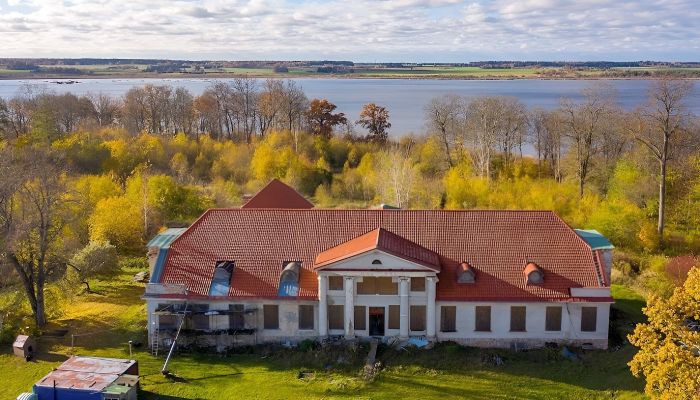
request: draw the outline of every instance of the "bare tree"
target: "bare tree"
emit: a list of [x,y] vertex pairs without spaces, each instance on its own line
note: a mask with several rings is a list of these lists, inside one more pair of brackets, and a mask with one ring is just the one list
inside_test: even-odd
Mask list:
[[237,120],[239,128],[238,130],[241,131],[240,126],[242,122],[242,132],[247,143],[252,142],[252,137],[255,131],[257,113],[258,81],[254,78],[246,77],[235,78],[232,84],[234,103],[234,110]]
[[100,127],[108,126],[116,122],[118,118],[120,110],[120,104],[110,95],[101,92],[96,94],[88,94],[88,97],[92,103],[93,106],[95,119]]
[[260,135],[264,135],[275,123],[279,119],[283,109],[285,89],[282,81],[275,79],[266,79],[263,84],[263,89],[258,98],[258,118]]
[[613,89],[608,85],[594,85],[583,90],[584,102],[576,103],[570,99],[562,99],[561,109],[567,129],[567,136],[571,142],[576,160],[576,171],[579,187],[579,196],[583,197],[585,184],[591,170],[593,157],[599,149],[601,136],[608,117],[613,111],[615,94]]
[[453,158],[453,150],[459,117],[462,109],[462,101],[458,96],[452,95],[446,95],[434,98],[424,107],[426,120],[429,129],[438,139],[442,145],[445,153],[445,158],[450,168],[454,165]]
[[172,124],[171,133],[183,133],[189,136],[192,132],[195,122],[194,97],[188,90],[182,87],[177,87],[173,93],[170,104],[171,124]]
[[292,131],[301,128],[304,119],[305,111],[309,106],[309,101],[301,88],[293,81],[287,79],[282,102],[282,108],[281,112],[284,116],[284,120],[283,122],[285,129]]
[[693,86],[692,81],[664,79],[652,83],[649,92],[649,105],[640,112],[643,122],[637,125],[638,129],[634,133],[635,139],[644,145],[659,162],[659,184],[657,233],[663,238],[665,219],[667,172],[668,163],[673,153],[673,147],[683,140],[688,132],[684,129],[689,119],[684,102],[687,96],[691,93]]

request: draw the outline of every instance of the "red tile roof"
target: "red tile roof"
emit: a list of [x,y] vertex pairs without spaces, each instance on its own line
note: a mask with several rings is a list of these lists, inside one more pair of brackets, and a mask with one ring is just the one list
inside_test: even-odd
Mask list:
[[309,209],[315,206],[295,190],[277,179],[273,179],[262,189],[254,196],[244,204],[241,208],[248,209],[256,208],[257,209],[268,209],[272,208],[289,209]]
[[[317,279],[313,267],[317,255],[379,227],[439,255],[440,270],[437,297],[443,300],[508,300],[519,299],[542,300],[570,300],[569,287],[600,287],[592,250],[567,224],[551,211],[500,211],[388,210],[345,210],[213,209],[208,211],[171,245],[161,281],[165,283],[186,283],[191,295],[207,296],[217,260],[234,260],[235,265],[229,297],[277,298],[279,279],[285,261],[302,261],[299,298],[317,298]],[[523,277],[523,267],[526,262],[535,262],[546,275],[542,285],[527,285]],[[456,283],[460,262],[468,262],[477,274],[474,284]]]
[[367,233],[340,244],[321,253],[316,257],[314,268],[318,268],[376,249],[405,259],[425,266],[436,271],[440,271],[440,262],[438,254],[427,249],[398,235],[381,228],[377,228]]

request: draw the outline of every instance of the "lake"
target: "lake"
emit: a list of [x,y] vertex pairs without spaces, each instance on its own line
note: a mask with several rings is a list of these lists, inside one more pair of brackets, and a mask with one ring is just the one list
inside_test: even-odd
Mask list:
[[[493,80],[379,79],[301,78],[294,78],[296,82],[302,87],[309,98],[327,98],[338,106],[338,111],[344,112],[351,121],[357,120],[363,104],[373,102],[388,108],[392,125],[390,132],[394,134],[421,133],[424,127],[424,105],[433,97],[448,93],[464,96],[514,96],[531,108],[539,107],[547,109],[555,108],[562,97],[581,99],[581,90],[596,81],[580,80]],[[75,79],[76,84],[55,84],[61,79],[45,80],[0,80],[0,97],[8,98],[14,96],[23,85],[29,84],[58,93],[71,92],[77,95],[102,92],[115,96],[121,96],[132,87],[149,84],[179,86],[186,88],[195,94],[200,94],[215,80],[191,78],[175,79]],[[626,109],[633,109],[646,101],[646,93],[651,82],[646,80],[612,80],[607,81],[618,90],[618,103]],[[700,83],[696,81],[694,91],[687,101],[689,110],[700,116]]]

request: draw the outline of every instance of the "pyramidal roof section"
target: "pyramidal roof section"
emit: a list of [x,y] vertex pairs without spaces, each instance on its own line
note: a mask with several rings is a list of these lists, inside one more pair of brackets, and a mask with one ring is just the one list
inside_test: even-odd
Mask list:
[[243,209],[310,209],[315,206],[302,196],[299,192],[277,179],[274,179],[269,183],[241,207]]

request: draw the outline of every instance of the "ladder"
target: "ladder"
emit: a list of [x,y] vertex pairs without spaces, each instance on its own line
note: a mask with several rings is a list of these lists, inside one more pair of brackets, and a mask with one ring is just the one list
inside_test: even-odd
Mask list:
[[152,343],[151,350],[152,356],[157,357],[158,355],[159,348],[160,344],[159,335],[159,329],[155,328],[152,335]]

